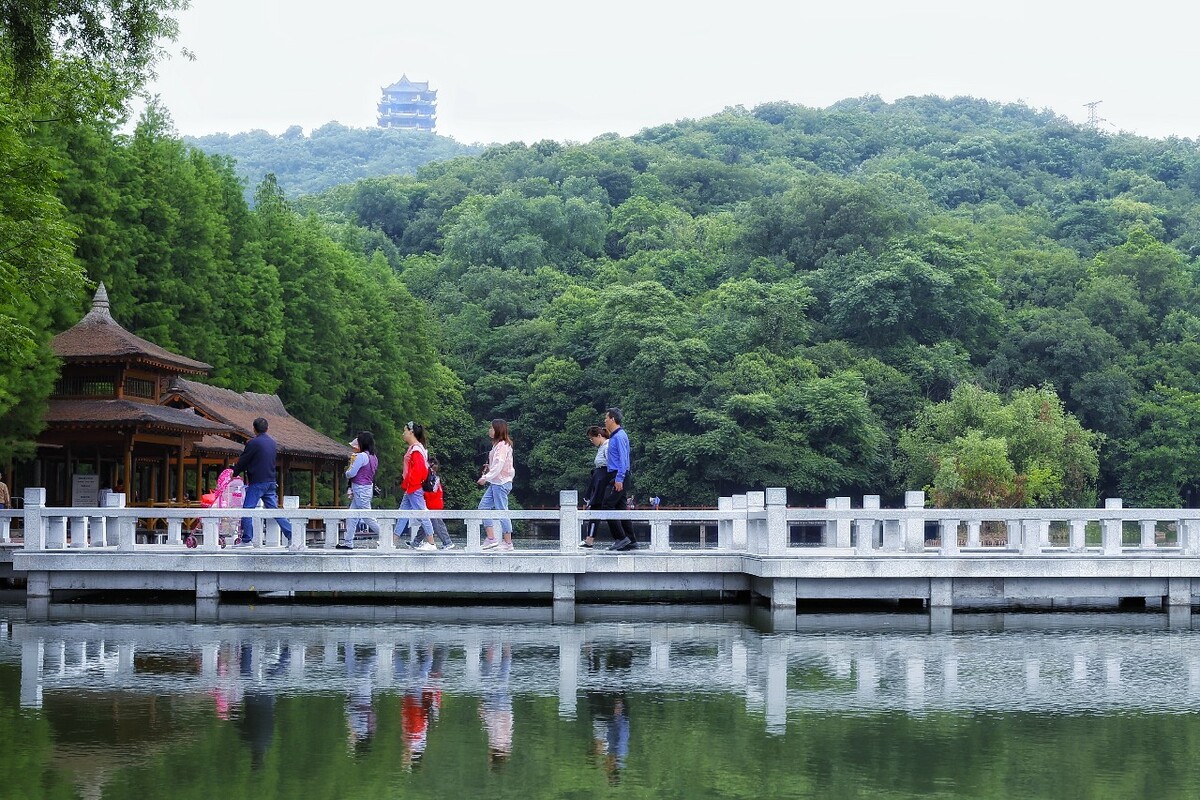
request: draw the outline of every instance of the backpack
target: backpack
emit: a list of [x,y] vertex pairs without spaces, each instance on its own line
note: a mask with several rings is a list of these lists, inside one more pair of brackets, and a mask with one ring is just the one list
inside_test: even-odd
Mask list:
[[424,492],[432,492],[436,491],[439,481],[438,474],[430,470],[427,475],[421,487]]

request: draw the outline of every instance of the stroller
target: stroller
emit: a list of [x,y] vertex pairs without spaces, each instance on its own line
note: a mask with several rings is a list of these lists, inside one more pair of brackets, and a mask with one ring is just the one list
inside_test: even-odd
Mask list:
[[[245,495],[245,483],[239,478],[234,478],[232,469],[227,468],[220,473],[214,491],[204,494],[200,500],[203,508],[242,508]],[[239,518],[220,518],[218,529],[218,541],[220,547],[225,548],[227,537],[238,535]],[[197,534],[202,531],[202,523],[198,518],[189,531],[184,541],[187,548],[195,548],[198,544]]]

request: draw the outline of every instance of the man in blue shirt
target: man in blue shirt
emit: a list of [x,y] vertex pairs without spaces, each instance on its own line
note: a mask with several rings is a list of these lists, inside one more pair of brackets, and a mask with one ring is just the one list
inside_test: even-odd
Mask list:
[[[605,510],[626,511],[626,495],[631,469],[630,443],[627,435],[622,426],[623,416],[620,409],[614,407],[606,410],[605,426],[610,435],[607,453],[608,484],[605,490],[601,508]],[[631,520],[626,519],[606,521],[613,541],[610,551],[636,550],[637,546]]]
[[[276,474],[277,443],[267,434],[268,421],[261,417],[254,420],[253,427],[256,435],[247,442],[241,455],[233,468],[234,475],[245,474],[246,489],[243,508],[255,508],[261,499],[265,508],[272,509],[278,508]],[[252,518],[244,517],[241,524],[241,536],[232,544],[236,547],[252,546],[254,534]],[[290,546],[292,542],[292,526],[285,518],[275,518]]]

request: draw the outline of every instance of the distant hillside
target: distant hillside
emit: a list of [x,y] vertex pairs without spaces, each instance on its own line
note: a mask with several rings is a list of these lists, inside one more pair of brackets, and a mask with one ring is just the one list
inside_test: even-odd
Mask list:
[[422,132],[375,128],[367,129],[350,128],[336,123],[328,123],[306,136],[298,125],[278,136],[259,130],[234,134],[217,134],[201,137],[185,137],[185,141],[210,154],[228,156],[236,160],[236,173],[247,182],[248,195],[267,173],[274,173],[281,188],[291,197],[323,191],[333,186],[371,177],[414,174],[419,167],[430,162],[482,152],[481,145],[465,145],[447,137]]

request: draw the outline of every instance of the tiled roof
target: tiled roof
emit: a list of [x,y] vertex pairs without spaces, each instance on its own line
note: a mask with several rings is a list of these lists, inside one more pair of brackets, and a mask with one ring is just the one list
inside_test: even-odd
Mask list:
[[429,81],[416,82],[409,80],[406,75],[402,75],[401,79],[395,83],[389,86],[384,88],[384,92],[403,90],[420,91],[429,91]]
[[118,324],[110,314],[106,288],[101,283],[94,298],[91,311],[76,325],[52,338],[52,347],[55,353],[66,362],[110,362],[141,361],[170,372],[206,374],[213,368],[209,365],[171,352],[128,331]]
[[340,460],[348,458],[351,452],[350,448],[313,429],[288,413],[278,396],[248,392],[242,393],[176,377],[170,392],[197,409],[202,414],[229,424],[243,437],[248,439],[254,436],[253,420],[259,416],[268,420],[268,433],[276,440],[280,454],[296,455]]
[[228,432],[233,429],[228,425],[208,419],[189,410],[119,399],[51,399],[44,419],[50,427],[81,427],[162,429],[199,434]]
[[194,450],[206,455],[239,456],[244,448],[243,444],[221,436],[211,435],[206,435],[193,446]]

